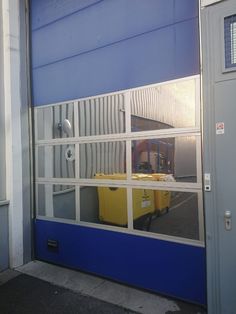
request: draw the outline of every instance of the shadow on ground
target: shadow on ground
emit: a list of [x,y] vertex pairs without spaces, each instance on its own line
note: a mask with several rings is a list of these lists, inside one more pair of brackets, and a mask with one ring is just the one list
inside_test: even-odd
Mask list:
[[84,313],[83,314],[91,313],[102,314],[133,314],[134,312],[96,299],[91,297],[82,295],[66,289],[56,286],[44,281],[32,277],[27,275],[20,275],[15,278],[0,286],[0,313],[3,314],[76,314]]

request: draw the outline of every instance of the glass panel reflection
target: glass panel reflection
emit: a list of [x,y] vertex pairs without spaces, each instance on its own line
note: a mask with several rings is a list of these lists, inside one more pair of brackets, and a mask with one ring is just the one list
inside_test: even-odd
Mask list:
[[116,95],[113,95],[96,98],[89,99],[79,102],[79,107],[78,111],[79,117],[79,132],[80,136],[84,136],[101,135],[119,133],[125,133],[125,116],[124,97],[121,93]]
[[118,226],[123,227],[127,227],[128,222],[127,209],[127,192],[125,188],[107,187],[91,187],[85,186],[80,188],[80,213],[81,221],[94,223],[101,224]]
[[67,178],[75,178],[75,145],[71,144],[69,145],[65,145],[43,146],[39,146],[38,149],[38,161],[37,159],[38,164],[36,165],[38,168],[38,176],[41,177]]
[[[197,182],[196,161],[196,139],[193,135],[189,137],[166,138],[160,139],[152,139],[136,140],[132,141],[132,170],[133,174],[138,173],[147,174],[151,174],[150,180],[154,180],[169,181],[167,180],[182,182]],[[165,174],[170,176],[159,176],[156,174]]]
[[38,184],[36,193],[37,197],[37,214],[41,216],[52,217],[75,220],[76,216],[75,203],[75,186],[70,186],[43,184]]
[[59,138],[74,137],[74,107],[73,103],[69,103],[65,104],[48,107],[37,108],[36,123],[36,140],[47,140]]
[[131,128],[133,132],[140,131],[155,130],[173,128],[180,128],[195,127],[195,117],[196,93],[200,93],[200,91],[196,91],[196,79],[191,79],[172,83],[164,84],[153,87],[150,87],[142,89],[138,89],[131,92]]
[[126,173],[126,148],[125,141],[119,141],[115,142],[104,142],[96,143],[80,144],[80,178],[95,178],[96,175],[102,174],[104,175],[97,178],[102,179],[112,179],[114,174],[118,174],[123,175]]
[[[163,234],[178,237],[199,240],[198,204],[198,197],[197,193],[164,191],[158,190],[149,190],[150,196],[150,202],[154,208],[153,212],[150,208],[149,212],[138,218],[136,218],[136,210],[133,205],[134,229],[141,230],[145,230],[149,232]],[[136,195],[138,195],[138,189],[132,189],[136,191]],[[134,198],[134,191],[133,196]]]

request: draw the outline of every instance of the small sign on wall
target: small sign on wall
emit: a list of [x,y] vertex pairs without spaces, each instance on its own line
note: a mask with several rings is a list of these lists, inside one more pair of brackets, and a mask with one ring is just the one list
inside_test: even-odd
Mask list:
[[216,133],[217,135],[224,134],[225,130],[224,122],[217,122],[216,125]]

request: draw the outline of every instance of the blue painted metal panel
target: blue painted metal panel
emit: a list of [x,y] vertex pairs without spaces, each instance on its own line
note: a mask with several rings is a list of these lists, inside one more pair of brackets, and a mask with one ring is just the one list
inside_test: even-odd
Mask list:
[[[104,276],[111,279],[178,298],[202,304],[206,304],[205,267],[205,249],[188,245],[181,244],[133,235],[98,229],[47,221],[36,220],[36,254],[37,258],[65,266]],[[47,239],[53,240],[57,240],[59,247],[58,251],[50,251],[47,247]]]
[[[72,2],[59,0],[54,2],[38,1],[32,0],[32,53],[33,67],[32,72],[34,105],[39,105],[115,91],[182,77],[199,73],[199,66],[198,9],[198,0],[153,0],[143,1],[135,0],[131,1],[125,0],[105,0],[95,4],[91,1],[74,2],[74,10]],[[51,18],[49,13],[40,15],[48,5]],[[62,15],[63,6],[66,12]],[[56,8],[53,14],[52,6]]]
[[114,45],[72,58],[67,59],[62,62],[39,68],[34,71],[34,96],[37,104],[41,104],[45,102],[51,103],[56,100],[60,101],[104,93],[130,88],[136,86],[148,84],[175,78],[175,65],[174,54],[171,54],[168,59],[168,63],[166,63],[166,51],[172,51],[174,48],[174,39],[175,37],[173,28],[165,28],[160,31],[152,32],[146,35],[137,37]]
[[43,28],[33,31],[32,44],[33,68],[37,67],[87,52],[136,36],[174,23],[174,0],[166,1],[158,1],[154,0],[144,1],[135,0],[131,1],[123,0],[113,0],[111,1],[103,1],[98,5],[90,7],[86,10],[79,11],[73,14]]
[[[187,21],[175,25],[175,72],[176,76],[183,77],[190,75],[199,73],[199,67],[200,61],[199,57],[200,53],[200,49],[199,44],[195,45],[199,42],[199,37],[197,29],[198,29],[198,19]],[[194,37],[193,41],[193,29],[195,29]]]
[[[198,17],[198,1],[192,0],[175,0],[174,17],[176,22],[181,21],[185,21],[183,20],[190,19],[196,17]],[[168,0],[167,1],[168,3]]]
[[32,29],[34,30],[45,26],[61,19],[65,17],[65,16],[69,16],[81,10],[87,10],[91,6],[95,5],[99,5],[99,3],[105,0],[39,0],[31,0],[31,19]]

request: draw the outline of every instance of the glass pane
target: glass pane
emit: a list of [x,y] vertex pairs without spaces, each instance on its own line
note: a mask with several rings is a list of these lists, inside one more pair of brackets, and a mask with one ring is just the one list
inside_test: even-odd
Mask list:
[[76,216],[75,203],[75,187],[71,186],[43,184],[38,184],[36,193],[37,197],[37,214],[41,216],[61,218],[67,219],[71,219],[75,220]]
[[85,186],[80,188],[80,215],[81,221],[101,224],[112,225],[116,226],[127,227],[128,222],[127,213],[127,192],[125,188],[105,187],[91,187]]
[[134,132],[141,131],[156,130],[174,128],[180,128],[195,127],[195,117],[196,93],[200,93],[200,91],[196,90],[196,79],[191,79],[178,82],[165,84],[136,90],[131,92],[131,130]]
[[[160,139],[154,139],[136,140],[132,141],[132,171],[134,175],[138,173],[153,175],[151,176],[146,176],[145,180],[160,180],[169,181],[167,180],[182,182],[197,182],[196,161],[196,139],[193,135],[189,137],[166,138]],[[158,174],[165,174],[169,176],[158,176]]]
[[231,15],[233,16],[226,17],[224,20],[225,43],[225,60],[226,68],[233,67],[235,67],[236,65],[236,15]]
[[125,141],[119,141],[115,142],[104,142],[96,143],[80,144],[80,178],[95,178],[102,179],[112,179],[115,174],[119,174],[125,178],[126,168],[126,148]]
[[79,102],[79,108],[78,112],[79,116],[79,132],[80,136],[84,136],[101,135],[119,133],[125,133],[125,117],[124,96],[121,94],[118,95],[113,95],[90,99]]
[[66,145],[44,146],[38,146],[38,176],[41,177],[69,178],[75,178],[75,145]]
[[55,106],[37,108],[36,111],[37,115],[36,116],[37,119],[36,124],[37,129],[36,130],[36,140],[47,140],[59,138],[74,137],[74,107],[73,103],[64,104]]
[[158,190],[143,190],[133,189],[133,217],[134,229],[139,230],[143,230],[149,232],[163,234],[178,237],[199,240],[198,204],[198,197],[197,193],[164,191]]

